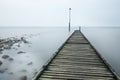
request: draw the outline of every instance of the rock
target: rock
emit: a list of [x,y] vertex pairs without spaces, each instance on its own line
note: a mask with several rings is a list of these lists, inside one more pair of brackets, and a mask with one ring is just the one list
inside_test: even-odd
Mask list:
[[25,53],[27,52],[20,51],[18,52],[16,53],[18,54]]
[[0,53],[1,54],[3,54],[1,50]]
[[26,75],[21,77],[20,76],[20,80],[27,80],[27,76]]
[[13,58],[9,58],[9,61],[13,61],[14,59]]
[[7,70],[9,69],[7,68],[3,69],[0,69],[0,73],[3,73]]
[[27,43],[29,42],[25,40],[22,42]]
[[4,47],[1,43],[0,45],[0,48]]
[[4,49],[11,49],[11,46],[13,46],[13,44],[14,43],[11,42],[7,43],[5,46],[4,44]]
[[27,70],[23,69],[22,68],[21,72],[27,72]]
[[28,41],[26,41],[25,37],[21,37],[21,41],[25,42],[23,43],[28,43]]
[[5,72],[4,68],[3,70],[0,70],[0,73],[4,73]]
[[30,62],[26,65],[32,65],[33,63],[34,62]]
[[8,68],[3,69],[6,70],[8,70]]
[[17,47],[20,47],[20,44],[18,44]]
[[1,62],[0,60],[0,67],[3,63],[2,60]]
[[30,45],[27,47],[32,47]]
[[3,51],[3,48],[0,48],[0,51]]
[[9,58],[9,55],[3,55],[2,58],[5,59]]
[[14,37],[9,37],[11,38],[8,38],[0,40],[1,41],[0,44],[0,51],[3,51],[5,49],[11,49],[11,48],[14,44],[22,41],[23,40],[25,39],[23,37],[22,40]]
[[14,73],[13,72],[9,72],[8,74],[13,75]]

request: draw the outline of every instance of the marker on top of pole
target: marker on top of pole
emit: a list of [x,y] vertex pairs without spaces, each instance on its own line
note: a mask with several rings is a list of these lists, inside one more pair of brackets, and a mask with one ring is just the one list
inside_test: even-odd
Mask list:
[[70,33],[71,21],[71,8],[69,8],[69,31]]

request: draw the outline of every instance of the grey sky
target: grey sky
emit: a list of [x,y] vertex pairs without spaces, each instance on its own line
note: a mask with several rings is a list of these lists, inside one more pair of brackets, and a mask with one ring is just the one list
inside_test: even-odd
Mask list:
[[120,0],[0,0],[0,26],[67,26],[68,24],[68,8],[71,7],[72,9],[72,25],[75,26],[81,25],[86,26],[110,26],[114,25],[116,26],[120,25]]

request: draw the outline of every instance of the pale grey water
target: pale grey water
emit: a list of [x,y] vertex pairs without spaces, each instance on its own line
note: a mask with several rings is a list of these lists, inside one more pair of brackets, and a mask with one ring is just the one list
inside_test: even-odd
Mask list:
[[[73,30],[70,32],[69,33],[67,28],[59,28],[61,27],[56,28],[52,27],[53,28],[45,27],[38,28],[36,27],[23,28],[25,27],[19,28],[9,27],[7,28],[0,28],[0,38],[14,37],[18,37],[18,38],[22,36],[26,37],[27,41],[29,41],[29,43],[27,44],[22,43],[21,46],[22,47],[17,47],[18,44],[14,44],[12,48],[13,49],[7,50],[2,51],[2,54],[0,54],[0,61],[4,62],[3,63],[0,67],[0,80],[22,80],[21,77],[26,76],[27,76],[27,80],[31,80],[32,78],[35,74],[47,61],[58,49],[65,41],[71,34],[73,31]],[[9,59],[3,59],[2,56],[4,55],[8,55],[15,60],[12,61],[7,60]],[[18,54],[19,50],[20,51],[26,52],[24,53]],[[3,71],[5,72],[2,72]]]
[[[19,44],[15,44],[10,50],[6,50],[2,51],[2,54],[0,54],[0,60],[4,63],[0,66],[0,70],[4,70],[4,72],[2,74],[0,71],[0,80],[21,80],[19,79],[23,76],[27,76],[27,80],[31,80],[33,76],[47,61],[58,49],[72,33],[74,29],[79,29],[77,28],[73,28],[71,32],[68,32],[68,28],[62,27],[44,27],[38,28],[34,27],[28,28],[23,27],[15,28],[12,27],[8,28],[0,28],[0,38],[14,37],[18,37],[18,38],[22,36],[26,37],[27,39],[30,43],[26,44],[22,43],[20,48],[16,46]],[[105,28],[104,27],[98,28],[93,27],[89,28],[84,27],[83,26],[82,31],[88,39],[93,45],[97,50],[107,61],[118,74],[120,74],[120,67],[119,69],[120,63],[119,61],[120,57],[120,29],[119,27]],[[7,60],[9,59],[3,59],[2,56],[4,55],[6,54],[13,58],[14,60],[12,61]],[[20,51],[26,52],[22,54],[16,54]]]
[[120,27],[116,27],[112,26],[114,27],[84,27],[83,26],[82,31],[87,38],[92,44],[96,49],[112,67],[119,76],[120,74],[120,60],[119,62],[120,58]]

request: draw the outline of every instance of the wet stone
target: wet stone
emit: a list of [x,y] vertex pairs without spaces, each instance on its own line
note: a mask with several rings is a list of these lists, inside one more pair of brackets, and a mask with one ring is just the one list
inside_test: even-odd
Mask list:
[[0,51],[3,51],[3,48],[0,48]]
[[9,61],[13,61],[14,59],[13,58],[9,58]]
[[9,69],[6,68],[4,69],[0,69],[0,73],[3,73],[7,70]]
[[27,80],[27,76],[26,75],[21,77],[20,76],[20,80]]
[[22,68],[21,72],[27,72],[27,70],[23,69]]
[[9,55],[3,55],[2,58],[5,59],[9,58]]
[[1,62],[0,60],[0,67],[3,63],[2,60]]
[[18,44],[17,47],[20,47],[20,44]]
[[0,70],[0,73],[4,73],[5,72],[4,68],[3,70]]
[[3,69],[6,70],[8,70],[8,68]]
[[13,72],[9,72],[8,74],[13,75],[14,73]]
[[3,54],[1,50],[0,53],[1,54]]
[[27,52],[20,51],[18,52],[16,53],[18,54],[25,53]]
[[30,45],[27,47],[32,47]]
[[25,42],[23,43],[28,43],[28,41],[26,41],[25,37],[21,37],[21,41]]
[[30,62],[26,65],[32,65],[33,63],[34,62]]

